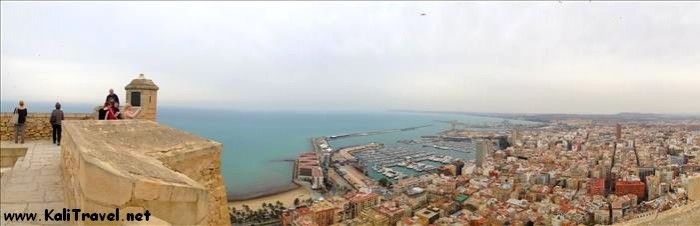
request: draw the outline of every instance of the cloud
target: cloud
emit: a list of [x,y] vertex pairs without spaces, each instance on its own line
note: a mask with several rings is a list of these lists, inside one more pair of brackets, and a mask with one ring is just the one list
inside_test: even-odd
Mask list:
[[281,2],[197,2],[69,2],[2,2],[2,99],[22,97],[52,101],[57,95],[75,101],[92,101],[110,87],[121,87],[140,72],[160,84],[159,102],[172,105],[208,104],[241,109],[327,109],[352,110],[408,108],[413,109],[518,112],[569,112],[604,113],[624,111],[660,112],[700,112],[700,106],[687,104],[700,98],[698,72],[700,56],[700,4],[690,2],[657,3],[607,2],[495,2]]

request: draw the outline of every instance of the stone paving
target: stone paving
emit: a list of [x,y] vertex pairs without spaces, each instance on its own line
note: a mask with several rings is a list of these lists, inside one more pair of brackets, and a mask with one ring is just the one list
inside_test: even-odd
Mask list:
[[[28,149],[25,156],[18,159],[13,168],[3,175],[0,190],[0,212],[4,213],[9,212],[14,212],[37,213],[37,218],[43,220],[44,209],[54,209],[58,211],[65,207],[61,181],[62,177],[60,165],[60,147],[48,141],[31,141],[24,144],[16,144],[8,142],[4,142],[0,143],[0,148],[19,147],[27,147]],[[51,225],[64,224],[66,223],[44,222],[40,221],[34,222],[6,222],[0,214],[0,225]]]

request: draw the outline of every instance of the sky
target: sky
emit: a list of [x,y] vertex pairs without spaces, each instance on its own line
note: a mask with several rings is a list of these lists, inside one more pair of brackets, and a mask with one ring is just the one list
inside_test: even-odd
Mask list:
[[518,113],[606,113],[629,112],[660,113],[700,113],[700,2],[316,2],[2,2],[0,6],[0,54],[1,98],[3,102],[23,99],[28,102],[55,101],[100,104],[111,87],[124,97],[124,86],[141,72],[160,86],[158,104],[249,110],[337,110],[382,111],[390,109]]

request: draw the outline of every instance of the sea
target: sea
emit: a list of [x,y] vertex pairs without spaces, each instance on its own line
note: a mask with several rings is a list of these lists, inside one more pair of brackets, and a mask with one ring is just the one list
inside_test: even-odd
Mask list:
[[[335,148],[378,142],[390,148],[401,145],[398,140],[420,139],[423,135],[434,135],[449,128],[450,124],[443,122],[454,120],[474,125],[498,123],[505,119],[455,114],[420,113],[387,111],[348,112],[336,111],[249,111],[206,109],[199,109],[184,107],[158,107],[158,122],[222,143],[223,147],[221,170],[230,200],[242,200],[284,191],[296,187],[291,183],[293,160],[301,153],[312,150],[310,138],[360,132],[381,131],[430,125],[418,129],[365,136],[357,136],[333,140],[329,143]],[[63,103],[64,112],[89,112],[94,106],[87,104]],[[31,112],[50,112],[53,108],[53,103],[33,103],[27,106]],[[11,111],[14,104],[3,101],[0,107],[3,112]],[[473,158],[473,153],[462,153],[457,157],[467,160]],[[509,120],[510,123],[527,124],[531,122]]]

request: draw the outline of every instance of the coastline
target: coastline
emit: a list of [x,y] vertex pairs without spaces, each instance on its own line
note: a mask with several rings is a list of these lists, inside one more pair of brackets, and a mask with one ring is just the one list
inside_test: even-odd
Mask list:
[[243,209],[243,205],[247,205],[253,210],[257,209],[261,207],[263,203],[275,203],[278,201],[282,202],[286,207],[293,206],[294,200],[297,198],[302,201],[312,197],[311,194],[313,193],[303,186],[295,185],[295,188],[290,189],[279,192],[273,193],[269,193],[266,195],[259,196],[243,200],[231,201],[227,202],[230,208]]
[[253,193],[248,193],[244,195],[234,196],[230,194],[227,195],[230,197],[236,197],[234,198],[229,198],[228,202],[234,202],[245,201],[264,197],[269,196],[271,196],[290,191],[297,189],[300,186],[292,182],[288,184],[283,186],[267,187],[266,186],[264,190]]

